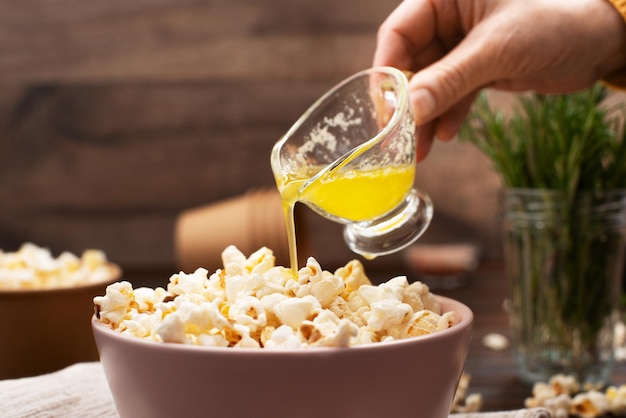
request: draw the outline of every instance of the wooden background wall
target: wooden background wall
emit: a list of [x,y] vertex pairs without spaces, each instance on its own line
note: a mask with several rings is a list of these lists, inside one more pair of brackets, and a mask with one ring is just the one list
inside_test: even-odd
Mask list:
[[[27,240],[55,251],[101,248],[130,274],[155,271],[173,272],[176,262],[173,247],[173,224],[182,210],[239,195],[255,188],[274,187],[269,161],[270,148],[312,102],[336,82],[371,65],[377,27],[397,4],[397,0],[88,0],[6,0],[0,3],[0,249],[13,250]],[[474,241],[486,257],[500,257],[496,207],[498,180],[483,157],[467,143],[438,144],[428,160],[418,168],[417,184],[431,194],[436,206],[435,220],[424,242]],[[313,225],[313,252],[325,268],[333,268],[353,257],[341,240],[340,227],[313,216],[306,216]],[[373,266],[400,262],[399,255],[376,260]]]

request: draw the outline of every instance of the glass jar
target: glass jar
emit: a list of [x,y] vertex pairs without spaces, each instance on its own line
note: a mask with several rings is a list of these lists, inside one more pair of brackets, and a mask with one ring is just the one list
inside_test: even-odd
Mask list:
[[505,268],[512,288],[509,309],[513,348],[522,379],[530,383],[541,381],[546,382],[555,374],[573,375],[582,383],[607,384],[614,362],[613,336],[618,314],[622,285],[626,231],[626,190],[616,190],[601,194],[580,194],[573,199],[559,191],[540,189],[507,189],[504,194]]

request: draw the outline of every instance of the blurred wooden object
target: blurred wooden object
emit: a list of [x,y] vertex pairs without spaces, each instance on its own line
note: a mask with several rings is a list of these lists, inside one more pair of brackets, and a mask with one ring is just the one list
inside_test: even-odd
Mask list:
[[[371,65],[377,27],[398,3],[390,0],[295,1],[291,0],[219,0],[209,1],[171,0],[116,2],[102,0],[88,1],[8,0],[0,3],[0,248],[10,250],[29,240],[57,252],[97,246],[128,272],[155,271],[170,272],[175,269],[174,232],[176,218],[182,211],[246,193],[251,189],[274,186],[269,163],[270,148],[310,104],[334,84],[353,73]],[[493,205],[497,183],[480,154],[465,143],[438,144],[427,164],[419,168],[417,183],[434,197],[435,219],[425,241],[445,241],[447,237],[468,236],[477,241],[484,256],[499,255]],[[314,240],[311,252],[329,270],[355,257],[343,244],[340,226],[312,215],[307,217]],[[400,263],[402,258],[390,256],[371,262],[372,266]]]
[[[211,272],[224,266],[221,255],[226,246],[233,245],[248,256],[262,247],[269,247],[274,253],[276,265],[290,266],[290,258],[285,219],[280,195],[275,187],[259,190],[254,190],[242,195],[186,210],[177,217],[175,229],[175,250],[177,263],[183,271],[191,272],[200,267],[206,268]],[[300,216],[295,219],[298,237],[297,247],[300,267],[305,264],[310,251],[310,238]]]

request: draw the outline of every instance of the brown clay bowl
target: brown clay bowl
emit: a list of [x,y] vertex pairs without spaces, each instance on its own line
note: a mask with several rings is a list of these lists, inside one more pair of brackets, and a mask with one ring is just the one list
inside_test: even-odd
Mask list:
[[37,375],[55,371],[78,362],[99,360],[89,319],[94,312],[93,297],[103,294],[107,286],[121,277],[121,271],[118,266],[110,264],[111,276],[105,281],[95,282],[73,287],[35,290],[0,290],[0,379],[17,378]]
[[92,318],[92,326],[105,375],[121,418],[201,417],[230,418],[252,417],[293,418],[393,418],[397,417],[426,418],[447,418],[464,365],[470,342],[473,317],[471,310],[462,303],[448,298],[437,297],[444,311],[455,311],[457,321],[451,328],[428,335],[390,342],[344,348],[254,349],[199,347],[145,340],[114,331]]

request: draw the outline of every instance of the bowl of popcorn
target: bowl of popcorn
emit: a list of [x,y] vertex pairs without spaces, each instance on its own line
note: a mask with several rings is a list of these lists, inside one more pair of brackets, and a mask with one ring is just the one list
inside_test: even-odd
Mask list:
[[31,243],[25,243],[15,252],[0,251],[0,348],[0,379],[26,377],[54,371],[78,362],[98,360],[98,356],[89,320],[93,312],[93,297],[104,292],[106,286],[120,279],[122,270],[116,265],[109,262],[102,251],[90,249],[83,252],[81,257],[66,251],[55,257],[49,250]]
[[272,250],[263,247],[248,257],[231,245],[222,252],[223,268],[211,273],[201,267],[194,272],[173,274],[166,288],[135,288],[123,281],[109,285],[104,295],[93,298],[96,309],[92,324],[102,366],[120,417],[278,417],[310,418],[383,417],[444,418],[448,416],[467,355],[473,320],[472,311],[461,302],[432,294],[426,285],[399,276],[378,285],[371,284],[360,261],[353,260],[334,272],[325,271],[313,257],[295,274],[290,268],[276,266]]

